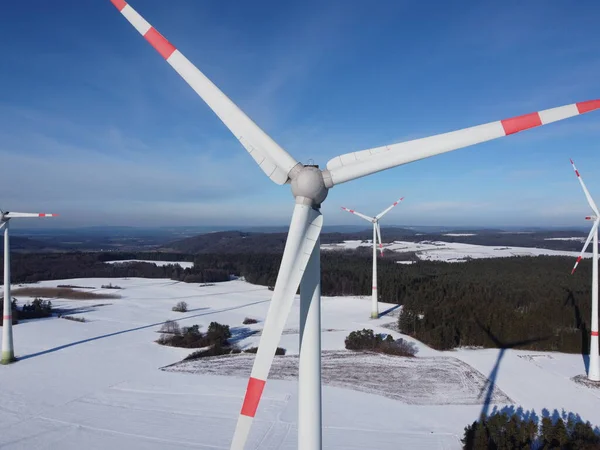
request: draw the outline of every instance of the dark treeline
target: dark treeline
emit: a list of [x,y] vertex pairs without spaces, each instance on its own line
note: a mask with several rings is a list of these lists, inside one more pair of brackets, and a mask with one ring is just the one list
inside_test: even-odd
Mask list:
[[212,268],[182,268],[178,265],[166,265],[160,267],[152,263],[134,262],[123,264],[105,264],[103,261],[125,259],[150,259],[167,261],[188,259],[193,261],[193,257],[160,253],[124,253],[120,254],[88,253],[76,252],[72,253],[24,254],[15,253],[11,257],[11,278],[13,283],[34,282],[44,280],[79,278],[130,277],[153,278],[169,278],[175,280],[189,282],[217,282],[230,280],[228,272]]
[[450,349],[458,346],[513,347],[570,352],[588,352],[591,309],[591,272],[589,263],[580,265],[576,274],[570,275],[573,259],[564,257],[520,257],[514,258],[479,260],[458,264],[436,265],[419,265],[413,269],[421,271],[419,277],[406,284],[402,302],[404,306],[399,319],[399,329],[439,349]]
[[[587,353],[590,327],[591,268],[588,260],[581,263],[576,274],[571,277],[572,257],[516,257],[476,260],[455,264],[421,261],[412,265],[399,265],[392,259],[380,259],[378,267],[380,301],[404,305],[398,322],[401,330],[438,349],[450,349],[458,346],[513,347]],[[281,256],[273,253],[215,254],[188,255],[160,253],[112,253],[14,254],[12,261],[12,282],[29,282],[42,280],[93,277],[127,277],[168,278],[188,282],[215,282],[229,280],[231,275],[242,276],[250,283],[268,286],[275,284]],[[324,295],[371,295],[371,262],[369,250],[353,252],[322,252],[322,291]],[[194,260],[194,267],[186,269],[173,265],[159,267],[148,263],[106,264],[102,261],[119,259]]]

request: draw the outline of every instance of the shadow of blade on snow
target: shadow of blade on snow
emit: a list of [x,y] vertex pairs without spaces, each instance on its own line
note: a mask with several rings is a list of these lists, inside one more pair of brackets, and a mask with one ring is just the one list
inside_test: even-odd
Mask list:
[[[154,323],[140,326],[118,331],[84,339],[37,352],[24,355],[16,358],[18,360],[24,360],[51,353],[71,347],[106,338],[150,328],[163,325],[166,321],[162,321]],[[262,300],[249,303],[233,307],[220,309],[202,313],[184,316],[177,319],[172,319],[172,321],[180,321],[203,316],[211,315],[247,307],[271,301],[269,300]],[[193,311],[201,309],[202,308],[198,308]]]

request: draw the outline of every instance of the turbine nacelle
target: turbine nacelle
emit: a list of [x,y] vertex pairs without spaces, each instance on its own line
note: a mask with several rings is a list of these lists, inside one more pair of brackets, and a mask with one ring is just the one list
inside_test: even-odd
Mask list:
[[326,186],[325,171],[320,170],[317,165],[303,165],[299,164],[294,167],[290,173],[292,193],[297,201],[302,198],[307,200],[300,202],[316,207],[320,207],[321,203],[327,198],[329,188]]

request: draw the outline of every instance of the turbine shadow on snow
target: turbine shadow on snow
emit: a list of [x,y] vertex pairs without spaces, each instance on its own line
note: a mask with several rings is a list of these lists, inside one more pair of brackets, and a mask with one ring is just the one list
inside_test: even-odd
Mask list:
[[401,305],[394,305],[394,306],[380,313],[379,314],[378,318],[384,317],[385,315],[389,314],[399,308],[400,308]]
[[487,387],[487,390],[483,406],[479,417],[487,417],[488,415],[499,370],[500,364],[506,350],[517,347],[526,345],[546,339],[546,337],[540,338],[525,339],[508,343],[507,342],[503,342],[492,333],[489,326],[485,326],[475,317],[475,321],[480,328],[485,332],[495,345],[500,350],[493,368],[486,382],[480,392],[479,397],[481,397]]
[[578,329],[581,330],[581,353],[585,368],[586,374],[589,373],[589,366],[590,362],[589,351],[590,353],[589,344],[589,336],[590,334],[587,327],[587,322],[583,319],[576,299],[572,291],[568,290],[567,298],[564,305],[570,304],[573,308],[575,317],[575,324]]
[[[89,338],[69,343],[45,350],[17,357],[17,360],[24,360],[61,350],[78,345],[118,335],[163,325],[165,321],[149,324],[114,332]],[[198,314],[189,315],[173,320],[177,322],[183,320],[225,312],[255,305],[270,301],[270,299],[245,304],[233,307],[220,309]],[[202,309],[209,309],[207,308],[197,308],[195,311]]]

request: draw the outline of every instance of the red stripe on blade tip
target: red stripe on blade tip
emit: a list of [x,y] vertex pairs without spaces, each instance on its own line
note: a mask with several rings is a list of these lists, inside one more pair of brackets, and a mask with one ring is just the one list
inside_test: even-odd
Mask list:
[[251,377],[249,379],[245,397],[243,405],[241,410],[241,414],[247,416],[254,417],[258,406],[266,381]]
[[580,177],[580,175],[577,169],[575,169],[575,174],[576,172],[577,177]]
[[600,100],[596,99],[598,100],[593,100],[576,103],[576,107],[577,107],[579,113],[581,114],[598,109],[600,109]]
[[123,0],[111,0],[111,2],[119,11],[123,11],[121,10],[128,4]]
[[507,119],[501,121],[503,127],[506,135],[512,134],[528,129],[538,126],[542,125],[540,117],[538,112],[528,114]]
[[164,59],[168,59],[176,49],[171,43],[158,32],[155,28],[151,27],[146,33],[144,37],[159,53]]
[[591,334],[591,336],[597,336],[599,335],[598,331],[592,331]]
[[3,316],[3,320],[11,320],[12,318],[12,316],[8,315],[10,316]]

